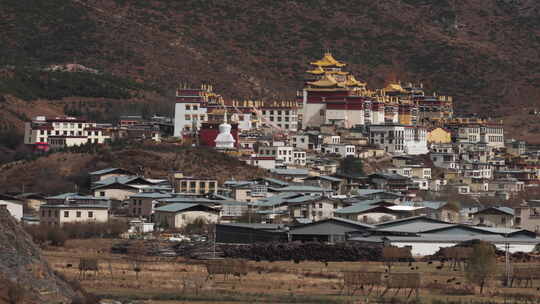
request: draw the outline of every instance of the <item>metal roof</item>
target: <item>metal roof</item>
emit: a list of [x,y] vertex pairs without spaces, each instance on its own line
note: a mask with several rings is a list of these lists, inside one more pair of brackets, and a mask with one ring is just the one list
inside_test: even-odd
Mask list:
[[87,195],[81,195],[78,193],[65,193],[54,196],[47,197],[44,199],[51,200],[67,200],[65,199],[72,200],[98,200],[105,201],[110,199],[106,197],[98,197]]
[[130,198],[157,198],[155,199],[162,198],[169,198],[173,197],[173,194],[171,193],[152,192],[151,192],[144,192],[140,193],[137,193],[130,196]]
[[349,232],[361,230],[372,229],[373,226],[355,221],[338,218],[334,217],[319,221],[297,226],[291,227],[290,232],[291,234],[304,235],[329,235],[344,234]]
[[65,204],[57,205],[49,205],[45,204],[47,205],[41,205],[40,208],[50,208],[69,209],[109,209],[109,206],[107,205],[94,205],[88,204],[78,205],[63,205]]
[[281,188],[271,188],[272,190],[280,192],[328,192],[332,191],[332,190],[319,187],[315,186],[305,185],[291,185]]
[[121,170],[126,172],[130,172],[124,169],[118,168],[106,168],[104,169],[103,169],[95,171],[89,173],[89,175],[101,175],[116,171],[117,170]]
[[199,207],[207,210],[210,211],[218,212],[218,211],[210,207],[203,205],[199,204],[183,203],[173,203],[163,206],[159,207],[154,210],[157,212],[171,212],[175,213],[188,210],[195,207]]
[[437,223],[450,224],[450,223],[425,216],[412,216],[414,217],[410,217],[398,219],[392,221],[388,221],[383,223],[377,224],[376,226],[381,228],[384,227],[388,227],[392,226],[392,227],[406,223],[411,222],[428,222]]
[[290,192],[284,192],[276,195],[259,200],[252,203],[253,206],[258,207],[271,207],[280,205],[285,203],[284,201],[285,199],[289,199],[300,195],[301,194]]
[[273,173],[280,175],[307,175],[309,174],[309,170],[307,169],[271,169],[270,171]]

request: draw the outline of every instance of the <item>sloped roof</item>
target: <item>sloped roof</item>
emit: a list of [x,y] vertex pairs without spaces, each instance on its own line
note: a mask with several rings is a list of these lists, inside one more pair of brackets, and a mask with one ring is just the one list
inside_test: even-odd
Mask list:
[[389,227],[393,226],[392,227],[405,224],[412,222],[428,222],[435,223],[450,224],[450,223],[440,220],[435,219],[425,216],[412,216],[414,217],[410,217],[393,220],[394,221],[389,221],[375,225],[379,228]]
[[[324,220],[313,222],[306,224],[291,227],[290,232],[291,234],[308,235],[323,235],[340,234],[353,231],[370,229],[374,228],[374,226],[355,221],[335,217],[324,219]],[[345,230],[344,227],[348,227]]]
[[258,207],[271,207],[280,205],[285,203],[285,200],[288,199],[299,196],[301,196],[300,194],[292,192],[284,192],[273,196],[265,198],[263,198],[252,203],[253,206]]
[[187,211],[191,209],[198,209],[213,212],[219,212],[215,209],[204,205],[199,204],[181,203],[174,203],[159,207],[154,210],[157,212],[164,212],[179,213],[177,212]]
[[495,206],[491,206],[493,207],[488,207],[481,210],[472,214],[479,214],[488,212],[493,211],[502,213],[513,216],[515,215],[514,210],[513,208],[507,207]]
[[173,196],[173,194],[171,193],[152,192],[151,192],[144,192],[140,193],[137,193],[130,196],[130,198],[153,198],[157,199],[164,198],[169,198]]
[[307,175],[309,174],[309,170],[307,169],[271,169],[270,171],[273,173],[280,175]]
[[103,169],[95,171],[89,173],[89,175],[102,175],[110,173],[117,171],[121,171],[123,172],[130,173],[129,171],[124,169],[118,168],[107,168]]
[[325,192],[332,191],[332,190],[310,185],[291,185],[281,188],[270,188],[273,190],[279,192]]

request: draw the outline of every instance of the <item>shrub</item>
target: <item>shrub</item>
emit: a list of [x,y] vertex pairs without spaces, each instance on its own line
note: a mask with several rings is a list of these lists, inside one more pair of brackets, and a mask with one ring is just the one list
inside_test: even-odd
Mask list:
[[7,286],[7,297],[8,303],[13,304],[15,304],[22,303],[24,299],[25,295],[25,290],[22,284],[18,283],[19,282],[15,283],[8,281]]
[[47,234],[47,238],[53,246],[63,246],[68,238],[67,234],[59,228],[54,228],[49,230]]

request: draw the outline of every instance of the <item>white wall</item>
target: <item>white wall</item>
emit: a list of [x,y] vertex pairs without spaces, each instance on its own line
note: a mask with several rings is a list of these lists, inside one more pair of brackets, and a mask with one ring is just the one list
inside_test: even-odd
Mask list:
[[6,205],[8,211],[16,220],[20,221],[23,215],[23,205],[20,203],[7,201],[5,200],[0,200],[0,206],[2,205]]

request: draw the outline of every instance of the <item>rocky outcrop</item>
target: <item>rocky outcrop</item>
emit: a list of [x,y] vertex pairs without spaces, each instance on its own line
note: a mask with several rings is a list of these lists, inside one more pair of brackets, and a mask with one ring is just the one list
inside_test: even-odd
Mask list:
[[[5,209],[0,206],[0,281],[2,286],[7,286],[10,282],[22,287],[24,295],[24,303],[71,303],[72,299],[77,296],[77,292],[72,289],[63,279],[57,276],[42,256],[39,247],[34,244],[31,238],[24,230],[21,226]],[[2,303],[2,299],[0,294],[0,303]],[[7,294],[7,289],[3,291]]]

